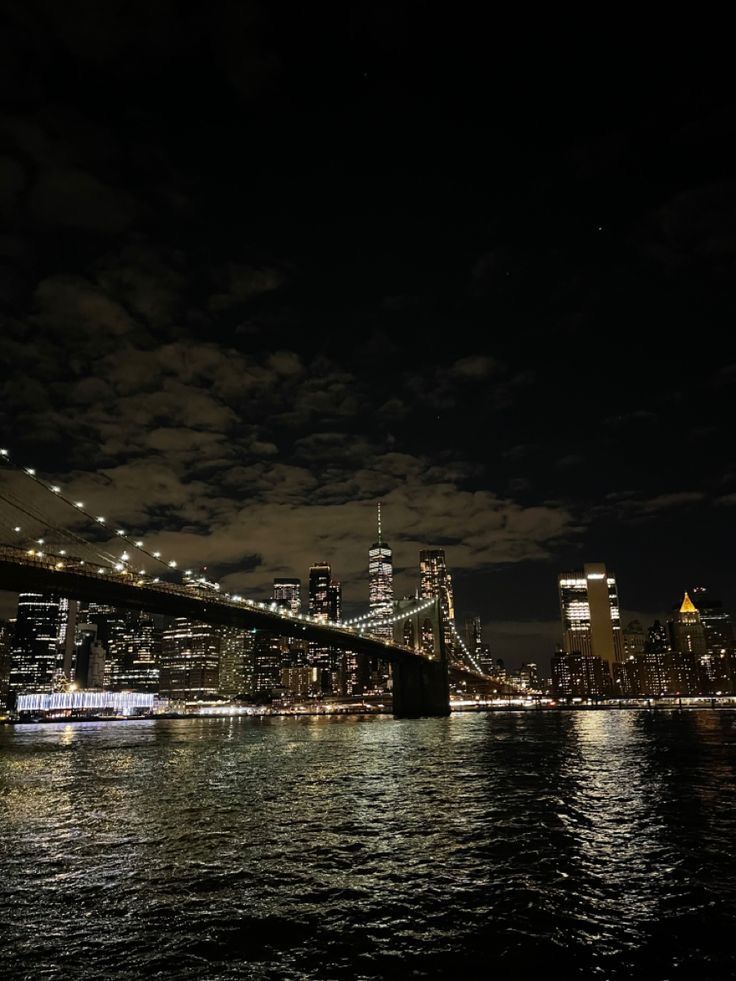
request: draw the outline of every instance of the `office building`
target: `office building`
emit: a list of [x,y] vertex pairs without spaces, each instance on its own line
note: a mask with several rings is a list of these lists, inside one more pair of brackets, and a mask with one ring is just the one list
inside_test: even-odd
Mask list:
[[568,653],[576,653],[599,658],[608,665],[609,672],[613,663],[622,661],[624,655],[620,621],[619,603],[615,577],[607,571],[602,563],[585,564],[582,572],[563,573],[558,578],[562,628],[562,650]]
[[11,650],[13,631],[14,625],[8,621],[0,620],[0,714],[9,707],[9,688],[11,663]]
[[12,643],[9,687],[15,695],[33,692],[47,692],[53,690],[55,675],[63,670],[62,628],[65,632],[61,598],[53,594],[24,592],[19,594],[17,615]]
[[219,671],[218,676],[218,693],[225,698],[232,698],[246,694],[248,690],[248,673],[247,660],[249,651],[247,642],[249,633],[244,629],[233,627],[219,627],[220,643]]
[[[377,540],[370,548],[368,553],[369,561],[369,611],[376,620],[390,619],[393,613],[393,576],[392,551],[388,543],[382,539],[381,505],[379,501],[377,513]],[[371,632],[387,639],[391,639],[393,634],[391,624],[371,626]]]
[[280,608],[289,610],[293,613],[299,613],[301,610],[301,580],[297,578],[286,578],[281,577],[273,579],[273,591],[272,596],[273,600]]
[[218,628],[208,624],[179,617],[163,633],[160,679],[160,692],[162,696],[173,700],[194,701],[214,699],[218,696],[220,637]]
[[608,663],[598,656],[576,652],[557,651],[552,659],[552,681],[554,694],[561,699],[572,699],[595,700],[608,697],[611,693],[611,683]]
[[[448,656],[454,651],[454,635],[453,631],[455,618],[454,599],[452,577],[447,568],[444,549],[425,549],[420,551],[420,580],[419,591],[420,599],[435,597],[439,598],[439,608],[441,625]],[[427,653],[431,653],[432,638],[429,631],[423,631],[422,646]]]
[[644,653],[646,641],[646,635],[643,626],[639,620],[634,620],[629,622],[622,632],[624,658],[628,658],[634,656],[638,656]]
[[722,601],[709,597],[704,587],[696,587],[692,592],[693,603],[697,607],[705,636],[706,654],[701,657],[701,681],[707,694],[732,694],[736,689],[736,675],[734,661],[734,631],[731,615],[723,606]]
[[[309,613],[322,623],[341,619],[342,592],[340,583],[332,579],[330,563],[321,562],[309,567]],[[308,646],[308,664],[318,669],[321,682],[322,692],[340,692],[340,673],[342,653],[331,646],[310,642]]]

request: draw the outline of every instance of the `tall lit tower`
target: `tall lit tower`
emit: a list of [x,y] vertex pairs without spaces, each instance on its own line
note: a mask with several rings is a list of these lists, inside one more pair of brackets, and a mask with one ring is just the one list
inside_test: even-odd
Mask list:
[[[309,570],[309,612],[316,620],[326,623],[335,614],[338,603],[337,591],[333,583],[330,563],[320,562],[312,565]],[[308,665],[318,670],[321,690],[326,693],[333,689],[333,677],[336,652],[328,645],[310,640],[308,648]]]
[[279,607],[289,610],[294,613],[299,613],[301,609],[301,581],[297,578],[287,578],[279,577],[273,579],[273,590],[272,597]]
[[330,599],[331,567],[328,562],[314,563],[309,570],[309,613],[318,620],[325,622],[329,619],[330,609]]
[[444,549],[426,549],[420,551],[420,599],[435,597],[439,598],[440,615],[444,634],[445,643],[450,654],[454,648],[453,628],[455,618],[454,599],[452,577],[447,568]]
[[558,577],[563,637],[563,648],[565,652],[598,657],[610,664],[623,660],[623,644],[620,620],[619,603],[615,578],[602,563],[591,563],[584,566],[583,572],[563,573]]
[[[377,519],[378,531],[377,542],[373,544],[369,550],[369,609],[372,616],[382,619],[387,619],[391,617],[393,612],[393,580],[392,551],[389,545],[382,539],[381,502],[377,506]],[[386,625],[371,628],[372,632],[390,639],[392,635],[392,625]]]
[[690,598],[686,591],[679,610],[669,621],[672,645],[673,649],[681,654],[688,654],[699,658],[707,653],[707,644],[705,631],[699,611]]
[[59,596],[49,593],[19,593],[17,618],[12,646],[9,687],[17,694],[51,690],[55,673],[62,667],[63,659],[61,640],[62,626],[62,602]]

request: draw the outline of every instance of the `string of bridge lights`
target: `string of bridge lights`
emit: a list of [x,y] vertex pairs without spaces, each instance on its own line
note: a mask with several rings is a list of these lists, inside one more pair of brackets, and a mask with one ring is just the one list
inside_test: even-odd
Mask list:
[[[16,471],[23,474],[56,498],[82,515],[92,524],[107,529],[108,525],[107,519],[88,510],[83,501],[73,499],[65,494],[58,484],[48,482],[39,476],[35,468],[16,464],[7,449],[0,449],[0,459]],[[131,536],[124,528],[117,528],[114,533],[116,537],[170,571],[174,571],[186,578],[193,575],[192,569],[188,569],[183,572],[179,570],[177,560],[166,560],[158,550],[154,551],[147,548],[142,539]],[[128,551],[124,550],[117,561],[114,557],[106,558],[117,572],[130,571],[131,559]],[[219,591],[220,587],[219,583],[212,583],[201,577],[198,582],[206,584]],[[152,579],[153,582],[160,582],[160,578],[149,577],[146,569],[140,568],[138,574]],[[16,526],[16,532],[20,532],[22,527]]]
[[[223,598],[237,604],[241,603],[264,610],[276,612],[297,620],[361,632],[372,627],[393,625],[429,608],[435,601],[434,596],[419,605],[394,616],[378,619],[372,612],[344,621],[323,621],[315,617],[281,608],[274,601],[270,604],[223,592]],[[47,481],[39,476],[35,468],[18,464],[13,461],[9,450],[2,448],[0,452],[0,460],[8,466],[29,479],[98,527],[109,529],[107,519],[90,511],[82,501],[73,499],[65,494],[61,486]],[[193,573],[191,569],[180,571],[176,559],[166,560],[160,551],[147,549],[142,539],[133,537],[123,527],[114,531],[115,537],[167,569],[181,575],[185,581],[183,585],[196,584],[205,585],[220,593],[220,584],[201,577],[192,580]],[[147,580],[154,584],[161,583],[160,577],[151,577],[143,567],[136,572],[131,567],[130,553],[124,549],[119,557],[100,555],[116,572],[139,576],[138,585],[143,584]],[[67,549],[60,549],[57,553],[30,548],[27,553],[33,557],[44,558],[48,553],[63,558],[67,556]],[[46,543],[44,538],[37,538],[34,543],[43,547]],[[22,526],[18,525],[12,529],[17,534],[22,533]],[[110,571],[98,566],[100,575]],[[78,536],[84,544],[93,547],[91,543]],[[61,562],[55,564],[56,569],[64,568]],[[87,565],[84,559],[78,559],[81,565]],[[42,518],[30,515],[37,522]]]
[[346,621],[341,621],[339,625],[346,626],[351,626],[367,619],[368,623],[361,624],[365,627],[372,626],[385,626],[394,624],[405,620],[418,613],[422,612],[432,606],[435,602],[435,598],[431,597],[421,604],[394,616],[385,618],[375,618],[375,614],[368,614]]
[[468,660],[473,667],[479,674],[483,674],[481,669],[470,652],[457,630],[454,622],[450,622],[450,627],[453,634],[466,656]]

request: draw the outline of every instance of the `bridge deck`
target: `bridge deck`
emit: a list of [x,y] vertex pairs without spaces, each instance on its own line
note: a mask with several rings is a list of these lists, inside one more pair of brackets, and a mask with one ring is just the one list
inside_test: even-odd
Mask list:
[[266,604],[248,600],[235,601],[213,591],[204,592],[170,583],[153,583],[150,579],[138,580],[130,573],[100,572],[76,559],[32,556],[20,549],[0,546],[0,588],[17,592],[53,592],[76,600],[91,601],[177,617],[185,617],[220,625],[268,631],[281,636],[296,637],[393,662],[399,660],[428,661],[432,660],[410,648],[392,643],[355,628],[324,624],[305,616],[271,608]]

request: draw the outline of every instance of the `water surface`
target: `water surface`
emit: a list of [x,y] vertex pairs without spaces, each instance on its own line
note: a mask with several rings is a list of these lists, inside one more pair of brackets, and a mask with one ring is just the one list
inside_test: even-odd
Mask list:
[[0,729],[0,976],[7,978],[205,978],[332,979],[565,976],[572,978],[729,978],[736,968],[736,712],[583,711],[471,714],[440,720],[401,721],[390,718],[204,719],[32,726]]

